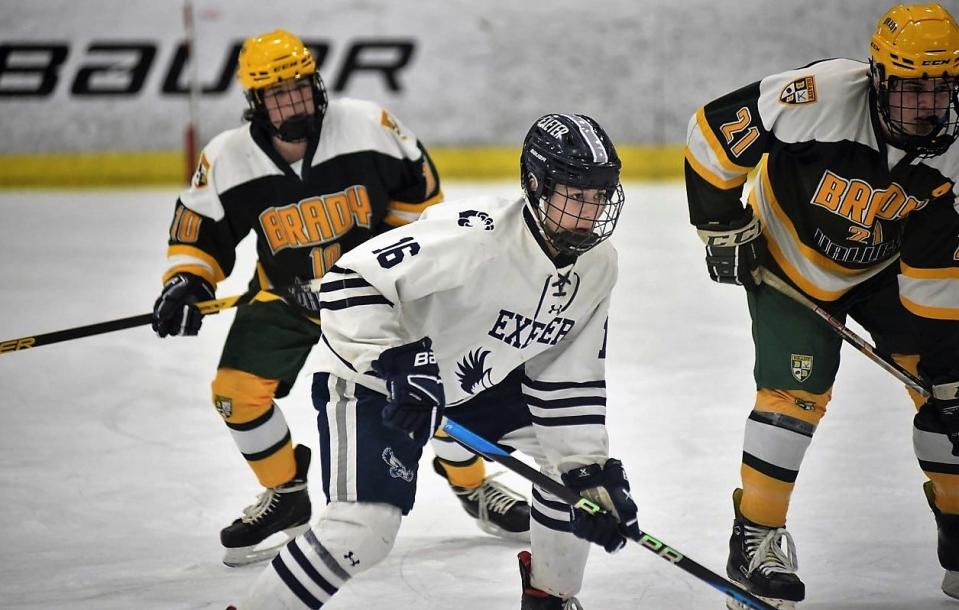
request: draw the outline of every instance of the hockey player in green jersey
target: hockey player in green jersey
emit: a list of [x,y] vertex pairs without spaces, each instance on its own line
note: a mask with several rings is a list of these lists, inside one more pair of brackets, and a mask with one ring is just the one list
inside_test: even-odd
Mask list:
[[[352,99],[329,100],[311,52],[299,38],[282,29],[246,39],[239,56],[237,75],[248,99],[247,124],[217,135],[203,150],[191,185],[179,198],[169,233],[168,266],[161,295],[155,303],[153,327],[159,336],[198,334],[202,316],[193,303],[214,297],[214,286],[233,271],[236,245],[250,232],[255,233],[258,262],[249,290],[279,290],[323,276],[344,253],[373,236],[416,219],[423,210],[442,199],[438,176],[428,153],[416,137],[386,110],[371,102]],[[292,442],[290,431],[274,399],[287,395],[308,355],[320,338],[319,312],[309,301],[299,302],[292,297],[237,310],[212,385],[212,401],[265,492],[220,534],[227,565],[240,565],[272,556],[279,547],[257,548],[268,536],[284,530],[290,535],[307,528],[312,511],[305,482],[311,451]],[[437,454],[449,457],[450,466],[436,464],[472,516],[482,516],[496,533],[528,534],[529,505],[486,477],[483,463],[465,451],[437,441]]]
[[[705,243],[708,272],[712,280],[746,287],[755,349],[756,402],[747,420],[741,469],[742,487],[732,494],[735,514],[727,572],[738,584],[786,609],[805,598],[805,587],[797,574],[796,550],[785,527],[789,499],[805,453],[825,411],[839,364],[841,339],[812,312],[760,282],[757,271],[761,265],[805,294],[838,319],[853,318],[869,331],[880,353],[919,373],[933,393],[929,401],[913,395],[918,411],[914,421],[914,449],[928,481],[924,487],[938,525],[939,560],[946,572],[942,590],[959,598],[959,267],[959,145],[954,144],[959,128],[959,25],[939,4],[895,6],[880,19],[871,41],[869,63],[836,58],[767,77],[704,105],[689,122],[685,169],[690,218]],[[745,208],[740,200],[747,174],[756,167],[756,178]]]

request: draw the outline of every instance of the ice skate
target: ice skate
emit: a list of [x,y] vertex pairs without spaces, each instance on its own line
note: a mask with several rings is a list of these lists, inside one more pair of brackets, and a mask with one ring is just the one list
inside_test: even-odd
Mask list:
[[[795,546],[789,533],[783,528],[768,528],[752,522],[742,515],[739,508],[743,490],[737,489],[733,495],[735,518],[730,543],[730,553],[727,565],[727,576],[738,586],[777,608],[785,610],[794,610],[798,601],[804,600],[805,586],[795,573],[798,567]],[[748,610],[747,606],[728,596],[726,603],[728,610]]]
[[940,565],[946,570],[941,585],[942,591],[948,596],[959,599],[959,515],[946,514],[941,512],[935,505],[935,497],[932,482],[927,480],[923,488],[928,502],[936,520],[938,535],[937,549]]
[[521,610],[584,610],[583,607],[575,597],[565,600],[535,588],[530,583],[531,566],[532,558],[529,551],[521,551],[518,555],[520,572],[523,591],[521,605]]
[[[240,567],[271,558],[290,540],[308,529],[311,515],[311,505],[307,488],[307,473],[311,457],[309,448],[298,444],[294,450],[297,467],[295,477],[289,482],[274,488],[269,488],[259,495],[256,503],[244,509],[243,515],[221,531],[220,536],[221,542],[226,551],[222,562],[231,567]],[[267,540],[276,533],[282,533],[287,537],[279,542]]]
[[[461,502],[465,511],[476,520],[480,529],[494,536],[528,542],[530,538],[529,529],[530,507],[523,496],[494,480],[494,475],[487,477],[479,487],[468,489],[450,484],[451,488]],[[445,471],[438,458],[434,458],[433,463],[434,470],[449,482]]]

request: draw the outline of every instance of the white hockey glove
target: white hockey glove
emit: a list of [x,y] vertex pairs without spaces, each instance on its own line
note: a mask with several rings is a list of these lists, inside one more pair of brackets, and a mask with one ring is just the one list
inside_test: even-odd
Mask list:
[[698,233],[706,247],[706,264],[711,279],[716,282],[742,285],[748,290],[755,290],[761,282],[752,274],[761,264],[766,247],[761,225],[758,218],[754,216],[752,207],[746,206],[743,217],[725,224],[715,223],[697,226]]
[[610,512],[603,514],[592,515],[580,510],[573,510],[572,533],[578,537],[600,545],[608,552],[612,553],[622,548],[626,543],[627,537],[639,541],[640,535],[637,518],[638,510],[630,495],[630,486],[621,462],[610,457],[604,465],[594,464],[574,469],[562,475],[563,482],[582,496],[600,505]]

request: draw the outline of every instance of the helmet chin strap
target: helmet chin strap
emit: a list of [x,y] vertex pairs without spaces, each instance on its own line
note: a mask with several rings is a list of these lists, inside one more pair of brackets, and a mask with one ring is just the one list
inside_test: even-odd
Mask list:
[[275,135],[282,141],[291,143],[300,142],[314,135],[318,132],[314,115],[299,115],[283,121],[274,131]]

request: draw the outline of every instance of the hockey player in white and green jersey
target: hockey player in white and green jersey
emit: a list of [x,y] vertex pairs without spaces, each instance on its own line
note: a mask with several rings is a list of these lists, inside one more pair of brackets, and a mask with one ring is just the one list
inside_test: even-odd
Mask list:
[[532,456],[545,472],[590,495],[619,516],[620,522],[577,514],[545,490],[534,488],[531,513],[532,553],[520,552],[523,610],[557,610],[576,607],[588,550],[584,537],[613,551],[640,534],[622,463],[609,457],[606,425],[605,356],[608,306],[617,271],[615,250],[608,241],[623,205],[619,159],[607,134],[590,117],[559,114],[542,116],[529,131],[520,160],[525,199],[476,198],[433,207],[416,222],[369,241],[346,254],[325,277],[319,297],[324,324],[321,367],[314,380],[314,405],[319,412],[324,486],[330,503],[309,532],[291,542],[262,574],[240,610],[320,608],[352,577],[380,562],[392,548],[402,517],[413,508],[421,448],[445,413],[489,439]]
[[[690,121],[686,154],[686,181],[690,218],[706,245],[706,263],[712,280],[746,286],[755,350],[756,401],[746,423],[741,471],[742,487],[733,493],[735,515],[727,572],[739,585],[788,609],[805,598],[805,588],[797,573],[796,551],[785,527],[789,501],[804,454],[825,411],[839,364],[841,339],[811,311],[758,282],[754,273],[761,264],[805,294],[838,319],[853,318],[870,332],[879,352],[921,375],[933,392],[928,402],[913,394],[918,411],[914,421],[914,447],[921,467],[930,480],[924,486],[939,527],[939,559],[946,572],[943,591],[959,598],[959,266],[959,145],[954,144],[959,128],[959,25],[941,6],[927,5],[895,6],[882,17],[872,38],[869,63],[836,58],[768,77],[704,105]],[[748,172],[756,167],[755,181],[745,209],[740,199]]]

